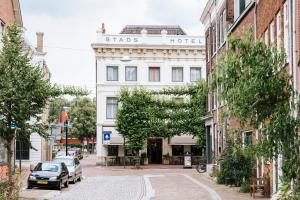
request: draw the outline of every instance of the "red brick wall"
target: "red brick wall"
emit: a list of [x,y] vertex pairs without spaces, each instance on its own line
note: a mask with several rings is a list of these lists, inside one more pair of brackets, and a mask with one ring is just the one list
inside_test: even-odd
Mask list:
[[[273,19],[276,24],[276,15],[281,8],[285,0],[261,0],[257,5],[257,11],[256,16],[257,14],[256,29],[257,33],[256,37],[259,38],[260,38],[265,31]],[[281,31],[283,29],[282,27]]]
[[12,0],[0,0],[0,20],[4,22],[6,26],[12,24],[14,22],[14,18],[13,5]]
[[240,37],[244,34],[247,29],[251,27],[252,29],[254,26],[254,6],[244,17],[239,23],[236,28],[232,31],[231,35],[235,37]]

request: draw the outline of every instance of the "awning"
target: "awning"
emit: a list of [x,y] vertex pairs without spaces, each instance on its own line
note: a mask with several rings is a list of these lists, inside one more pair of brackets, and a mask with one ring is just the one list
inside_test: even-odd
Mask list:
[[197,138],[193,136],[189,135],[182,135],[180,136],[175,136],[170,139],[170,145],[196,145],[197,141]]
[[123,145],[124,144],[124,140],[123,137],[117,136],[113,136],[115,137],[111,137],[109,144],[106,145]]

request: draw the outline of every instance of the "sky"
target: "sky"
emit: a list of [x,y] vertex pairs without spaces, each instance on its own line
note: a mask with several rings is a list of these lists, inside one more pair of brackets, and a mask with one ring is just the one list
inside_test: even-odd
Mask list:
[[101,23],[105,23],[107,33],[118,34],[125,25],[179,25],[185,30],[188,35],[204,35],[203,27],[199,19],[207,0],[20,0],[23,23],[26,30],[25,34],[27,39],[34,48],[36,45],[36,32],[44,32],[44,51],[47,52],[46,58],[46,62],[51,73],[51,82],[63,85],[71,85],[83,87],[89,90],[95,95],[95,57],[90,44],[96,41],[96,31],[101,25]]

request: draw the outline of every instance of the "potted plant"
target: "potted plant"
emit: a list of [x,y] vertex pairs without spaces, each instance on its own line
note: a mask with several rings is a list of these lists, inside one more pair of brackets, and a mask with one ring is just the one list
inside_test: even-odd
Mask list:
[[148,165],[148,159],[146,151],[145,153],[144,151],[141,155],[141,160],[143,165]]
[[168,152],[167,154],[163,155],[163,164],[165,165],[169,165],[170,163],[170,156]]

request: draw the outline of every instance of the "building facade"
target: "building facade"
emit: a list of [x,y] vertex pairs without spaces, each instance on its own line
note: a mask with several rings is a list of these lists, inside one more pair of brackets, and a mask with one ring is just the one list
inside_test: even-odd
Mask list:
[[[245,30],[251,27],[253,31],[253,37],[257,40],[262,40],[268,45],[273,45],[279,49],[283,48],[287,56],[287,71],[292,78],[292,82],[294,89],[299,91],[300,72],[299,61],[299,30],[300,18],[299,14],[300,2],[297,0],[216,0],[218,1],[209,0],[201,16],[201,22],[205,25],[206,33],[206,57],[207,79],[208,83],[210,83],[212,73],[215,69],[215,66],[219,56],[226,51],[227,46],[226,41],[226,36],[231,36],[240,37],[244,34]],[[235,129],[239,128],[239,123],[233,118],[228,119],[224,122],[219,121],[219,117],[224,105],[217,98],[220,92],[219,88],[208,96],[208,113],[206,117],[206,123],[208,143],[207,149],[208,153],[208,162],[215,165],[217,162],[214,158],[220,154],[224,147],[224,142],[226,134],[226,130]],[[280,176],[281,172],[280,167],[281,159],[273,161],[269,166],[272,184],[271,192],[275,194],[280,186]],[[241,135],[245,143],[252,143],[259,139],[259,132],[250,127],[246,127]],[[266,169],[263,159],[257,160],[256,167],[256,176],[261,178],[264,174]]]
[[[124,140],[117,132],[115,126],[115,116],[118,107],[117,96],[122,87],[132,88],[141,86],[147,89],[158,90],[166,87],[179,86],[195,82],[200,79],[205,79],[206,75],[205,63],[204,38],[196,36],[189,36],[178,26],[127,26],[122,30],[120,34],[106,34],[104,26],[97,32],[97,42],[92,44],[93,49],[96,57],[96,82],[97,104],[97,164],[107,164],[110,157],[124,157]],[[193,155],[201,155],[195,146],[197,139],[187,135],[181,135],[169,139],[157,138],[148,138],[147,145],[143,151],[148,153],[149,163],[162,163],[164,156],[178,157],[179,164],[184,151],[192,152]],[[131,155],[130,151],[126,151],[127,156]],[[105,138],[110,136],[109,141]]]

